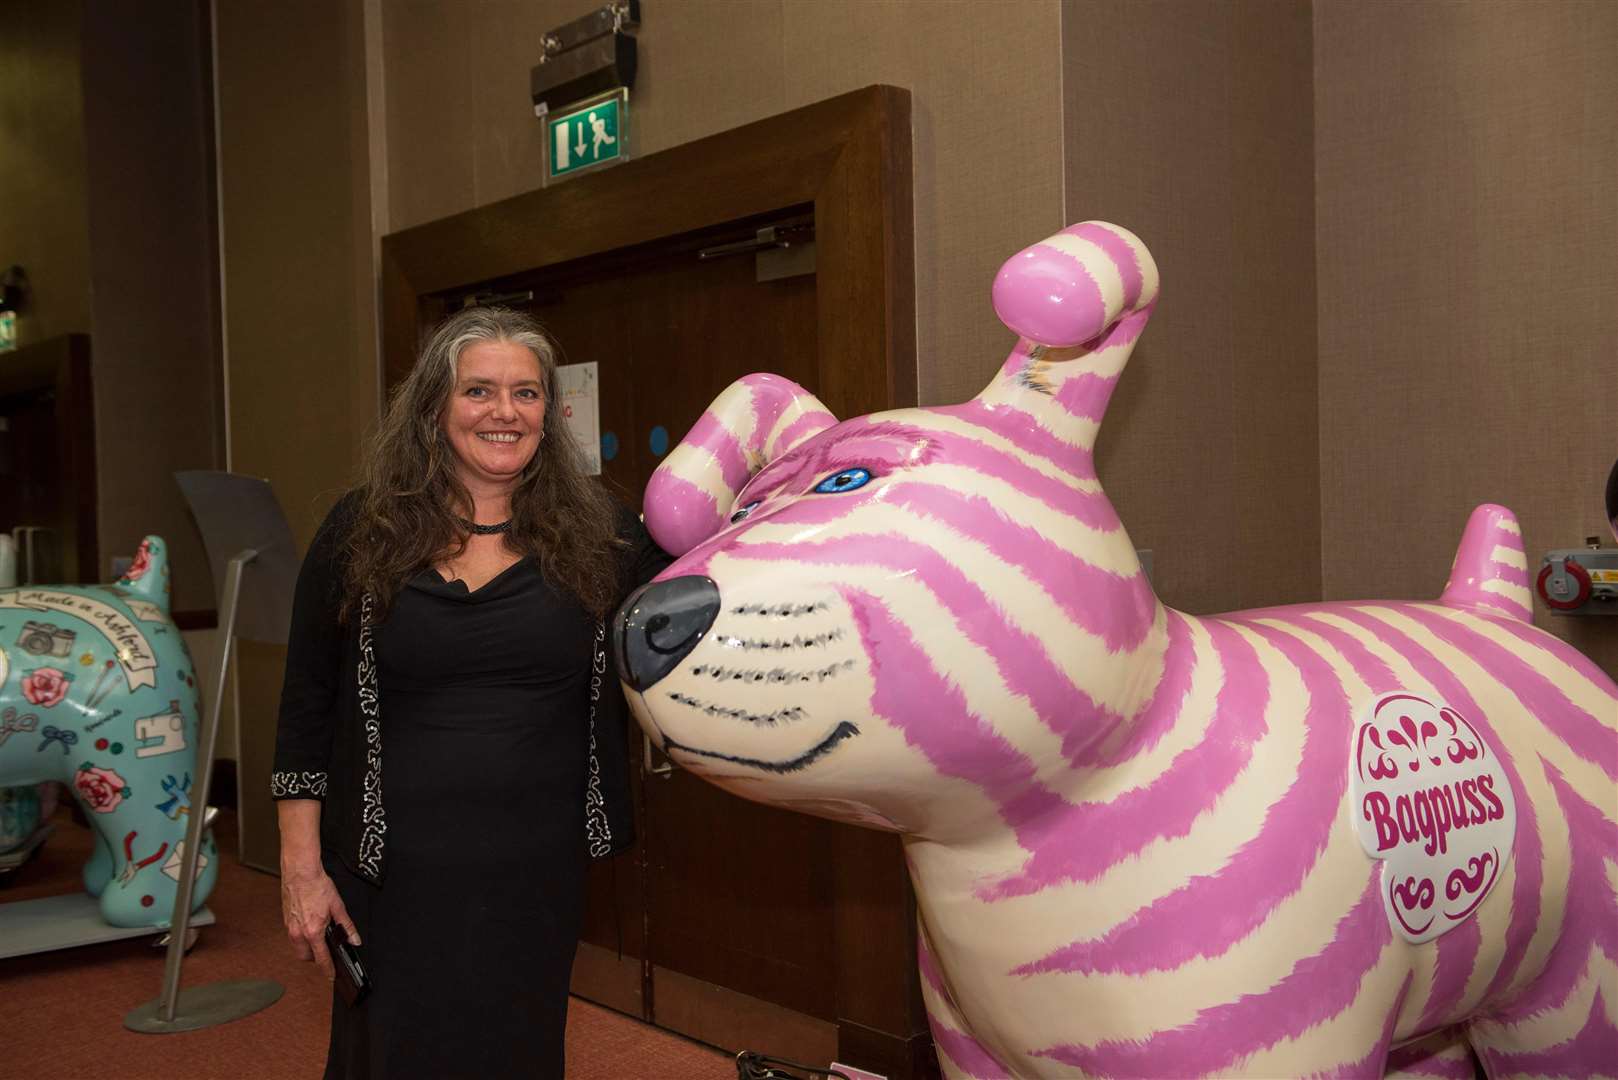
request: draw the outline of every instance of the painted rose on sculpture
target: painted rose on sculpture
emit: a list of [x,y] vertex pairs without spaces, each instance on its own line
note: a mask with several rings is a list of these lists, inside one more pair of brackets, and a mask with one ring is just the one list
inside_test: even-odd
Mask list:
[[133,558],[130,566],[122,576],[122,580],[128,582],[136,581],[143,577],[149,569],[151,564],[150,540],[143,540]]
[[100,768],[87,762],[81,765],[74,778],[74,788],[85,804],[94,812],[104,814],[113,812],[124,799],[133,793],[120,775],[114,771]]
[[21,689],[27,701],[34,705],[47,708],[55,706],[65,698],[74,677],[56,668],[47,667],[35,669],[21,679]]

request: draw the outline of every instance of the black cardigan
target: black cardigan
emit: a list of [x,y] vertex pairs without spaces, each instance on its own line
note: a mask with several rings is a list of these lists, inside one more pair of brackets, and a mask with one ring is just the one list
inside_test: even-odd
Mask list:
[[[301,566],[295,592],[271,786],[273,799],[319,799],[324,802],[320,828],[322,847],[333,851],[351,871],[378,884],[385,873],[386,821],[383,793],[381,722],[370,598],[365,598],[359,617],[343,627],[337,618],[342,584],[339,546],[358,501],[352,492],[342,498],[322,524]],[[627,705],[607,657],[605,626],[598,624],[594,649],[589,722],[591,730],[586,826],[587,850],[595,858],[618,854],[634,843],[634,820],[628,784]],[[621,509],[618,533],[630,545],[619,558],[620,599],[656,574],[672,560],[656,546],[633,513]]]

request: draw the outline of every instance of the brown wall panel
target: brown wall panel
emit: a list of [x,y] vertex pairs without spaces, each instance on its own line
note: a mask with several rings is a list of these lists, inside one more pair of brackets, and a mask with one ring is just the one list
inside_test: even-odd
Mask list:
[[[916,304],[919,396],[927,404],[966,400],[982,389],[1012,344],[988,303],[991,280],[1003,259],[1062,225],[1059,33],[1057,0],[984,3],[973,0],[682,0],[645,6],[639,37],[640,69],[632,99],[634,153],[645,155],[872,84],[893,84],[914,91]],[[391,232],[540,187],[543,135],[528,103],[528,79],[544,32],[588,10],[569,0],[490,0],[474,7],[392,0],[383,3]]]
[[1100,474],[1136,546],[1154,550],[1154,584],[1167,604],[1198,613],[1317,598],[1320,590],[1312,168],[1310,9],[1302,0],[1256,0],[1240,4],[1068,0],[1062,16],[1066,216],[1111,221],[1137,232],[1154,254],[1164,282],[1158,307],[1111,404],[1098,446]]
[[[1618,125],[1618,5],[1577,0],[1451,4],[1361,4],[1319,0],[1315,36],[1319,235],[1322,560],[1326,596],[1433,596],[1441,589],[1468,513],[1480,501],[1502,502],[1519,514],[1532,572],[1544,551],[1603,534],[1602,490],[1618,447]],[[1618,620],[1552,617],[1538,604],[1535,618],[1618,675]]]

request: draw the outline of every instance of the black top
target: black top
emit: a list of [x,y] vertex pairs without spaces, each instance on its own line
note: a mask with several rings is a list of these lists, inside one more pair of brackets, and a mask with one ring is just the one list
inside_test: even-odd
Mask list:
[[475,822],[480,844],[502,840],[488,835],[492,823],[516,823],[508,838],[511,858],[554,857],[571,850],[582,862],[585,852],[584,811],[593,620],[572,597],[549,586],[530,559],[522,559],[474,592],[458,579],[446,584],[434,570],[425,571],[403,589],[377,635],[380,684],[388,705],[386,793],[391,860],[428,854],[442,872],[453,873],[467,851],[468,822]]
[[[326,801],[321,818],[322,842],[351,870],[373,884],[382,880],[390,841],[391,769],[418,767],[398,758],[383,687],[378,687],[378,668],[405,669],[386,654],[398,644],[372,620],[370,603],[345,627],[336,618],[341,594],[340,544],[358,501],[352,491],[327,515],[303,562],[295,594],[277,737],[272,793],[275,798],[318,798]],[[589,693],[575,698],[588,750],[588,766],[580,765],[586,784],[583,832],[592,857],[621,852],[633,842],[634,824],[628,789],[627,706],[607,663],[604,629],[573,605],[577,616],[564,624],[580,637],[572,645]],[[620,598],[667,566],[671,558],[653,543],[636,516],[621,508],[618,535],[627,542],[619,557]],[[434,575],[401,591],[394,604],[415,593],[464,590],[464,584],[445,584]],[[513,585],[524,567],[538,576],[526,561],[484,587]],[[508,631],[518,638],[533,628]]]
[[380,697],[387,702],[387,878],[378,890],[336,865],[328,868],[360,933],[373,991],[357,1008],[334,998],[327,1078],[447,1078],[563,1077],[569,975],[581,924],[586,864],[586,762],[595,622],[568,593],[551,587],[532,560],[524,558],[475,591],[426,570],[408,583],[375,635]]

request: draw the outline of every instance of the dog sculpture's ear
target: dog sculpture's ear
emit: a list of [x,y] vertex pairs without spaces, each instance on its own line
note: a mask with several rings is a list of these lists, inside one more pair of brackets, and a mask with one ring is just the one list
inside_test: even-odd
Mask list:
[[838,422],[816,397],[791,380],[768,374],[752,374],[736,381],[718,396],[687,435],[656,470],[647,486],[644,504],[646,526],[661,548],[679,557],[725,526],[737,495],[755,473],[804,442]]
[[1099,222],[1086,222],[1069,228],[1014,255],[1001,269],[993,285],[993,305],[1004,323],[1020,337],[996,377],[975,400],[978,405],[1023,414],[1079,452],[1072,467],[1088,471],[1087,463],[1110,396],[1158,299],[1159,279],[1154,260],[1139,239],[1125,229]]
[[132,594],[157,606],[165,613],[169,612],[171,583],[165,542],[158,536],[147,536],[142,541],[130,566],[116,583]]
[[1157,298],[1159,283],[1156,265],[1139,237],[1118,226],[1095,221],[1076,224],[1016,254],[1003,265],[992,286],[995,311],[1008,328],[1037,346],[1067,348],[1093,342],[1125,315],[1148,308]]

